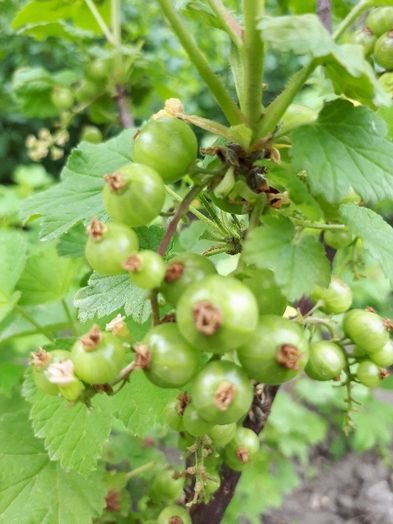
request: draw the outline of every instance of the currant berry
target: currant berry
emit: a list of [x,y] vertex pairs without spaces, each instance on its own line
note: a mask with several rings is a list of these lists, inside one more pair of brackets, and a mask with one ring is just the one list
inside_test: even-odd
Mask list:
[[48,371],[49,366],[54,363],[60,363],[71,359],[71,353],[64,350],[55,350],[48,352],[41,348],[40,350],[31,354],[31,358],[32,374],[34,382],[37,388],[45,394],[54,396],[59,394],[59,388],[57,384],[49,380]]
[[262,269],[247,269],[240,272],[236,277],[252,291],[257,301],[260,314],[274,314],[281,315],[284,313],[287,306],[287,300],[282,294],[280,286],[276,283],[273,271]]
[[211,439],[214,446],[218,448],[226,446],[235,436],[237,427],[235,423],[220,425],[214,425],[208,433],[208,435]]
[[375,45],[374,50],[374,57],[377,63],[382,67],[387,70],[393,69],[393,30],[388,33],[384,34],[380,36]]
[[198,412],[195,408],[191,402],[186,408],[183,415],[183,426],[185,431],[191,435],[195,437],[200,437],[207,434],[212,427],[210,423],[202,419]]
[[379,366],[382,367],[388,367],[393,365],[393,343],[391,339],[389,339],[380,350],[374,352],[369,355],[369,359]]
[[166,117],[148,122],[135,137],[133,152],[133,156],[135,161],[151,167],[161,175],[165,183],[175,182],[184,176],[187,172],[192,163],[196,160],[198,146],[195,135],[189,126],[184,122],[175,118]]
[[138,238],[133,230],[121,224],[113,223],[103,224],[94,218],[87,229],[89,237],[85,249],[85,256],[90,266],[99,273],[105,275],[113,275],[126,272],[123,266],[129,254],[138,250],[139,244]]
[[316,302],[320,300],[321,304],[320,309],[328,314],[338,314],[346,311],[352,306],[352,292],[350,287],[342,280],[336,277],[333,277],[328,288],[324,288],[317,286],[314,290],[312,297]]
[[305,368],[306,374],[315,380],[322,381],[334,379],[339,377],[346,364],[346,360],[343,350],[339,345],[329,341],[320,341],[310,345],[309,352],[309,359]]
[[180,298],[177,306],[176,315],[179,329],[185,338],[193,345],[204,351],[216,353],[223,353],[234,349],[242,344],[251,336],[257,325],[258,319],[258,309],[255,297],[247,287],[234,278],[215,275],[206,278],[189,286]]
[[122,341],[109,333],[105,333],[101,332],[98,326],[93,326],[87,334],[75,342],[72,348],[71,352],[75,370],[75,374],[83,381],[89,384],[102,384],[109,383],[116,379],[124,365],[124,359],[125,353]]
[[393,7],[382,7],[371,10],[366,20],[366,27],[370,29],[377,37],[393,29]]
[[280,384],[289,381],[301,372],[307,363],[309,351],[308,344],[303,328],[291,321],[274,315],[265,315],[260,318],[259,324],[250,340],[238,350],[239,361],[250,377],[264,384]]
[[165,264],[161,256],[155,252],[150,250],[145,250],[131,255],[125,260],[124,267],[129,273],[130,279],[139,287],[145,289],[151,289],[158,288],[161,284],[164,278],[165,272]]
[[179,406],[179,402],[175,400],[167,404],[164,411],[164,417],[167,424],[170,428],[176,431],[180,432],[184,429],[183,420],[183,413]]
[[150,493],[154,501],[174,501],[179,499],[183,496],[184,478],[171,468],[158,472],[152,483]]
[[85,126],[82,131],[81,137],[81,141],[86,141],[95,144],[101,143],[103,139],[103,137],[101,131],[95,126]]
[[98,89],[96,83],[92,82],[92,81],[87,79],[83,79],[75,89],[75,96],[79,103],[83,103],[90,102],[96,97],[98,93]]
[[344,332],[356,345],[367,353],[373,353],[381,350],[388,341],[389,335],[383,319],[375,313],[370,311],[358,309],[353,309],[345,315],[343,323]]
[[144,371],[149,380],[160,387],[167,388],[176,388],[181,387],[188,383],[195,374],[198,368],[200,352],[189,345],[187,341],[183,339],[175,323],[165,323],[151,329],[145,337],[142,343],[137,345],[136,350],[136,362]]
[[229,444],[224,448],[224,456],[226,464],[232,469],[236,471],[241,471],[251,464],[259,450],[259,439],[255,432],[247,428],[239,427],[236,432],[235,436]]
[[206,477],[204,489],[205,490],[205,494],[209,496],[213,495],[219,488],[221,484],[221,480],[219,475],[217,471],[215,470],[208,469],[207,471],[206,469]]
[[373,51],[375,43],[377,38],[371,29],[367,27],[356,30],[352,35],[351,34],[350,43],[357,44],[362,46],[364,51],[364,55],[367,57],[371,55]]
[[191,518],[190,518],[189,514],[186,509],[180,506],[175,505],[166,507],[158,516],[157,524],[192,524]]
[[74,97],[72,92],[70,89],[61,87],[55,87],[52,93],[51,98],[52,102],[57,109],[61,110],[65,110],[69,109],[73,106],[74,102]]
[[108,61],[104,59],[100,58],[96,58],[89,63],[86,68],[86,72],[87,76],[93,80],[102,80],[106,78],[110,72],[110,65]]
[[327,245],[337,250],[343,248],[348,247],[351,243],[353,239],[352,235],[349,231],[335,230],[329,230],[324,232],[324,239]]
[[234,423],[246,415],[251,405],[253,394],[253,389],[250,381],[242,368],[231,362],[227,361],[212,361],[205,366],[198,374],[195,379],[192,387],[191,394],[193,404],[201,418],[215,425],[222,425]]
[[168,303],[175,307],[180,297],[188,287],[192,283],[201,281],[208,276],[216,274],[216,270],[214,264],[206,257],[192,253],[181,253],[169,262],[165,274],[164,281],[161,287],[161,291]]
[[370,388],[377,387],[383,379],[387,377],[389,373],[383,368],[379,368],[375,363],[370,360],[365,360],[360,362],[356,371],[356,376],[360,383]]
[[150,167],[139,164],[132,163],[120,168],[114,173],[105,177],[106,184],[103,192],[104,208],[109,215],[116,220],[132,227],[136,227],[147,225],[158,216],[161,211],[165,201],[165,189],[163,181],[159,174]]

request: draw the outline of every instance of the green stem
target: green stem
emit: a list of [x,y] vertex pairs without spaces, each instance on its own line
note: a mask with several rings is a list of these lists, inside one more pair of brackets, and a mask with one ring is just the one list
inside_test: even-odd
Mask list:
[[147,471],[153,467],[154,467],[155,463],[156,462],[152,461],[150,462],[145,464],[139,467],[134,469],[125,475],[128,480],[140,475],[146,471]]
[[115,41],[113,36],[110,30],[105,21],[102,17],[100,13],[92,0],[84,0],[86,4],[90,10],[97,23],[101,29],[104,35],[110,44],[115,45]]
[[308,228],[324,230],[332,230],[347,231],[347,227],[345,225],[341,224],[327,224],[315,222],[298,220],[296,219],[292,219],[295,224],[304,228]]
[[78,331],[75,322],[74,318],[67,303],[65,299],[62,300],[62,305],[70,325],[70,327],[72,331],[75,336],[78,336]]
[[356,20],[364,11],[373,5],[373,2],[368,0],[362,0],[356,4],[346,17],[340,24],[333,34],[333,38],[337,41],[342,35]]
[[45,327],[41,325],[28,313],[20,306],[19,305],[15,305],[14,307],[15,311],[27,321],[35,327],[39,333],[43,334],[49,341],[54,342],[55,342],[55,338],[49,333]]
[[202,253],[203,256],[208,257],[223,253],[227,253],[229,248],[230,247],[226,245],[221,247],[213,247],[209,249]]
[[244,119],[240,110],[232,99],[219,78],[213,72],[207,60],[193,39],[190,33],[184,25],[182,20],[171,3],[171,0],[157,0],[163,12],[180,42],[194,65],[214,96],[217,102],[230,123],[234,125],[242,123]]
[[262,198],[262,195],[261,197],[257,199],[253,209],[250,216],[249,226],[247,232],[247,236],[257,227],[260,225],[260,218],[266,203],[266,198]]
[[200,196],[200,200],[203,205],[209,214],[212,218],[216,225],[220,230],[220,232],[226,236],[227,234],[231,232],[227,230],[221,221],[214,209],[210,204],[205,195],[203,194],[201,195]]
[[244,92],[241,97],[241,108],[251,129],[255,132],[262,113],[262,90],[264,58],[264,47],[260,32],[257,27],[258,23],[264,12],[264,0],[243,0],[244,24],[244,43],[242,47],[241,53],[243,68],[243,86]]
[[240,47],[242,43],[242,30],[240,26],[237,22],[228,11],[223,4],[221,0],[207,0],[210,7],[220,21],[223,27],[232,40],[236,47]]
[[112,27],[112,30],[114,41],[115,46],[119,48],[121,47],[121,0],[111,0]]
[[[211,220],[202,213],[192,206],[189,206],[188,210],[196,217],[206,224],[210,227],[214,229],[222,235],[222,232],[220,228]],[[171,196],[177,201],[180,202],[184,199],[180,196],[173,190],[168,186],[165,186],[167,193]]]
[[293,101],[295,97],[316,67],[318,63],[311,61],[308,65],[296,72],[290,80],[287,86],[275,100],[269,105],[258,129],[257,136],[260,137],[265,137],[273,133],[277,125],[289,106]]

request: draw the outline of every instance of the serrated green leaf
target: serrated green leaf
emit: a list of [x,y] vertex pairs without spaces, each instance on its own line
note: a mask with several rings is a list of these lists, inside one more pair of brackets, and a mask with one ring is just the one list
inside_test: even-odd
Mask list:
[[36,305],[56,301],[64,297],[68,292],[75,276],[79,266],[78,262],[68,258],[62,258],[58,255],[54,245],[48,245],[34,250],[27,260],[26,265],[17,285],[17,289],[22,293],[20,303],[24,305]]
[[48,190],[34,195],[26,200],[22,207],[21,214],[24,219],[34,215],[40,215],[42,226],[42,238],[49,240],[57,237],[67,231],[78,222],[87,222],[94,216],[102,216],[103,208],[101,193],[104,183],[103,176],[113,171],[131,160],[131,138],[133,134],[133,130],[126,130],[117,137],[98,145],[82,142],[71,154],[61,174],[61,182]]
[[28,404],[17,397],[12,400],[0,400],[0,522],[4,524],[79,524],[91,524],[92,520],[100,515],[105,505],[106,488],[99,472],[86,477],[82,477],[75,473],[63,471],[58,463],[51,462],[46,454],[41,441],[34,437],[28,417]]
[[346,44],[339,46],[335,46],[332,53],[324,60],[325,70],[327,75],[332,82],[336,94],[343,94],[347,97],[372,106],[389,106],[391,102],[390,98],[386,92],[378,81],[373,69],[364,56],[364,51],[361,45]]
[[[27,306],[23,308],[33,320],[37,322],[40,326],[47,327],[49,331],[56,332],[69,327],[69,321],[66,315],[62,304],[55,302],[48,307],[47,305],[41,305],[30,307]],[[33,334],[37,334],[37,329],[30,322],[18,315],[18,313],[13,312],[0,323],[0,343],[21,337],[27,336]]]
[[352,190],[360,194],[365,201],[376,201],[385,198],[393,198],[393,144],[386,137],[386,125],[378,115],[365,107],[355,107],[348,102],[340,100],[326,105],[315,123],[298,128],[291,135],[293,146],[291,153],[293,168],[297,171],[306,170],[310,187],[314,194],[321,195],[330,202],[338,202]]
[[128,275],[121,275],[105,277],[94,272],[89,281],[87,287],[80,289],[75,297],[74,305],[79,309],[79,319],[84,322],[95,317],[100,318],[111,314],[123,308],[126,315],[132,317],[136,322],[141,323],[145,322],[151,314],[151,309],[148,299],[149,295],[148,292],[139,288],[132,283]]
[[23,235],[14,231],[4,229],[0,231],[0,321],[4,319],[11,311],[20,298],[20,293],[15,290],[16,284],[22,273],[25,266],[27,254],[27,243]]
[[45,40],[50,37],[54,37],[73,42],[84,39],[92,38],[94,34],[84,31],[62,21],[58,22],[42,22],[34,24],[29,24],[25,26],[18,31],[18,34],[25,36],[30,36],[36,40],[41,41]]
[[13,92],[22,112],[27,116],[46,118],[47,117],[53,117],[58,114],[58,110],[52,103],[51,98],[54,82],[49,72],[42,68],[38,67],[31,68],[27,67],[16,70],[13,76],[12,83]]
[[[74,25],[88,31],[93,31],[101,36],[102,32],[94,17],[84,2],[70,2],[62,0],[30,0],[18,11],[12,23],[13,30],[20,29],[27,25],[53,22],[57,22],[65,20],[71,20]],[[104,20],[109,24],[110,22],[110,4],[109,0],[98,2],[95,6]]]
[[164,227],[154,225],[149,227],[140,227],[135,230],[138,236],[139,241],[140,249],[146,249],[155,251],[157,250],[164,235],[165,231]]
[[86,231],[85,227],[80,221],[69,230],[61,236],[56,246],[57,251],[60,256],[65,257],[69,257],[73,258],[84,257],[85,253],[85,247],[87,239]]
[[393,228],[379,215],[370,209],[363,207],[359,207],[354,204],[345,204],[340,207],[340,212],[343,220],[348,226],[351,232],[362,239],[364,247],[370,254],[372,258],[378,261],[385,275],[393,285]]
[[291,52],[301,55],[310,55],[314,57],[324,57],[333,49],[334,45],[332,38],[317,16],[313,14],[306,14],[297,16],[264,17],[259,24],[263,39],[274,49],[281,52]]
[[328,285],[330,277],[330,268],[322,245],[314,236],[303,234],[299,238],[295,238],[295,229],[290,220],[284,217],[265,217],[263,226],[254,230],[244,244],[244,260],[248,263],[260,268],[270,269],[274,272],[277,283],[282,286],[283,291],[289,300],[293,301],[310,294],[316,284],[323,286]]
[[163,422],[163,414],[164,408],[168,402],[174,398],[178,393],[177,391],[159,388],[150,382],[144,375],[143,371],[135,371],[131,374],[129,383],[116,395],[112,399],[111,407],[118,417],[134,436],[145,437],[154,425]]
[[31,405],[30,417],[35,436],[43,439],[45,448],[51,460],[57,460],[65,470],[71,470],[83,475],[87,474],[96,469],[98,461],[101,457],[104,446],[109,436],[112,424],[110,398],[103,396],[94,397],[89,408],[82,402],[72,405],[60,397],[49,396],[37,390],[32,382],[31,378],[28,373],[23,390],[24,396]]

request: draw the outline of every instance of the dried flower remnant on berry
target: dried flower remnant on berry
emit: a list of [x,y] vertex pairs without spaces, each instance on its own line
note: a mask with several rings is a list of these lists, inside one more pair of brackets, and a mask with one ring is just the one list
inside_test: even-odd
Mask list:
[[193,310],[192,308],[193,319],[197,330],[203,334],[208,336],[212,336],[218,331],[221,326],[222,322],[222,315],[220,310],[215,306],[208,301],[200,301],[194,305]]
[[31,353],[31,359],[30,361],[31,365],[38,369],[40,369],[44,368],[51,362],[52,358],[50,354],[41,347],[40,347],[38,351],[36,352]]
[[151,362],[151,352],[148,346],[144,344],[137,344],[135,348],[136,357],[135,358],[135,367],[142,369],[145,369],[149,367]]
[[120,191],[126,187],[127,183],[123,174],[119,172],[115,173],[112,173],[114,174],[104,176],[104,180],[108,185],[111,191],[111,192],[115,192]]
[[97,218],[93,218],[89,225],[87,226],[86,230],[91,239],[95,241],[99,241],[107,231],[107,226],[99,221]]
[[85,351],[89,351],[95,349],[99,344],[102,339],[102,334],[98,325],[93,325],[93,326],[89,332],[80,339],[84,347]]
[[126,260],[123,265],[124,269],[125,269],[130,272],[138,272],[142,269],[143,265],[141,257],[137,254],[134,254],[129,256]]
[[217,389],[214,396],[214,402],[221,411],[225,411],[229,408],[235,397],[236,391],[235,385],[230,382],[225,381]]
[[170,263],[166,269],[165,275],[164,279],[166,283],[170,283],[179,279],[182,275],[184,271],[184,263],[180,261],[174,261]]
[[279,348],[276,359],[278,364],[288,369],[291,369],[295,371],[299,371],[299,362],[302,358],[302,354],[296,347],[289,344],[284,344]]

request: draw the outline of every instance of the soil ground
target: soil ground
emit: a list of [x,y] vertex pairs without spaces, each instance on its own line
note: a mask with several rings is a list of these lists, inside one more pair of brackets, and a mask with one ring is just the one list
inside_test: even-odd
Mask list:
[[[265,513],[262,520],[263,524],[393,524],[393,470],[387,466],[382,457],[373,451],[363,454],[349,453],[338,462],[329,464],[322,450],[312,461],[314,466],[320,473],[311,480],[305,481],[303,485],[286,497],[282,507]],[[390,391],[389,396],[384,393],[384,400],[393,401]]]

